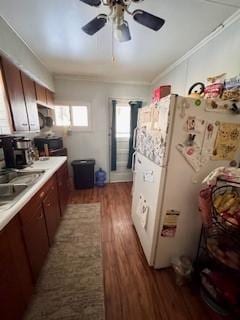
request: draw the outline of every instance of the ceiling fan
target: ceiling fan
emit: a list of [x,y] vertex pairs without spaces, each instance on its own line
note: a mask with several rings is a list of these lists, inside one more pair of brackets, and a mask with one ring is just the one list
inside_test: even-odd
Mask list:
[[98,7],[102,4],[109,7],[110,11],[108,15],[104,14],[100,14],[84,26],[82,28],[83,31],[89,35],[93,35],[105,26],[108,21],[112,21],[114,30],[114,36],[118,41],[122,42],[131,40],[131,35],[128,23],[124,17],[125,12],[132,16],[135,21],[157,32],[164,24],[165,20],[140,9],[130,12],[129,8],[132,2],[136,3],[144,0],[79,0],[82,2],[89,5],[94,7]]

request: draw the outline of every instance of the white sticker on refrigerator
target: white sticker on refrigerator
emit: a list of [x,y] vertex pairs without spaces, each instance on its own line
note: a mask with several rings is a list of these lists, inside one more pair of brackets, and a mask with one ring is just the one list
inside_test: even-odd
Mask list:
[[153,183],[154,181],[154,175],[153,171],[145,171],[143,174],[143,178],[145,182],[148,182]]
[[139,198],[137,209],[137,214],[139,218],[141,224],[144,229],[146,229],[147,225],[147,221],[149,212],[149,207],[146,202],[146,201],[142,195],[140,195]]

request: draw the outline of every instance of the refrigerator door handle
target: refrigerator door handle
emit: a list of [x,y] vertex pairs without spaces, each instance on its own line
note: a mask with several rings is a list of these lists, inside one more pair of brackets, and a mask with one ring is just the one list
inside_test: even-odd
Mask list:
[[136,154],[138,153],[134,152],[132,158],[132,172],[135,173],[136,171],[135,170],[136,156]]
[[137,143],[137,138],[136,140],[137,136],[137,132],[138,128],[137,126],[134,130],[133,139],[133,149],[136,150],[137,146],[136,147]]

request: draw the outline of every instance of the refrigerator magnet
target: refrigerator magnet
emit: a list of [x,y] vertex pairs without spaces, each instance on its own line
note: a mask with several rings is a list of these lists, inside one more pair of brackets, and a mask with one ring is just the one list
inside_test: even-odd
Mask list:
[[202,102],[200,101],[202,100],[199,99],[195,100],[195,104],[196,106],[200,106]]

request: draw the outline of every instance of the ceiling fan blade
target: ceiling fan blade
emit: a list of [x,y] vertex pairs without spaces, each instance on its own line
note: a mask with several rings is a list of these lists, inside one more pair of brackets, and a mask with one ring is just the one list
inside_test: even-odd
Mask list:
[[124,20],[123,24],[115,29],[114,34],[116,39],[121,42],[125,42],[131,40],[131,36],[129,28],[128,22]]
[[133,19],[139,23],[155,31],[157,31],[164,25],[165,21],[164,19],[160,18],[142,10],[136,10],[131,14],[133,15]]
[[101,5],[101,0],[79,0],[82,2],[91,6],[97,7]]
[[108,20],[107,15],[103,14],[101,14],[99,15],[89,22],[89,23],[82,27],[82,30],[89,35],[93,35],[97,32],[104,27]]

